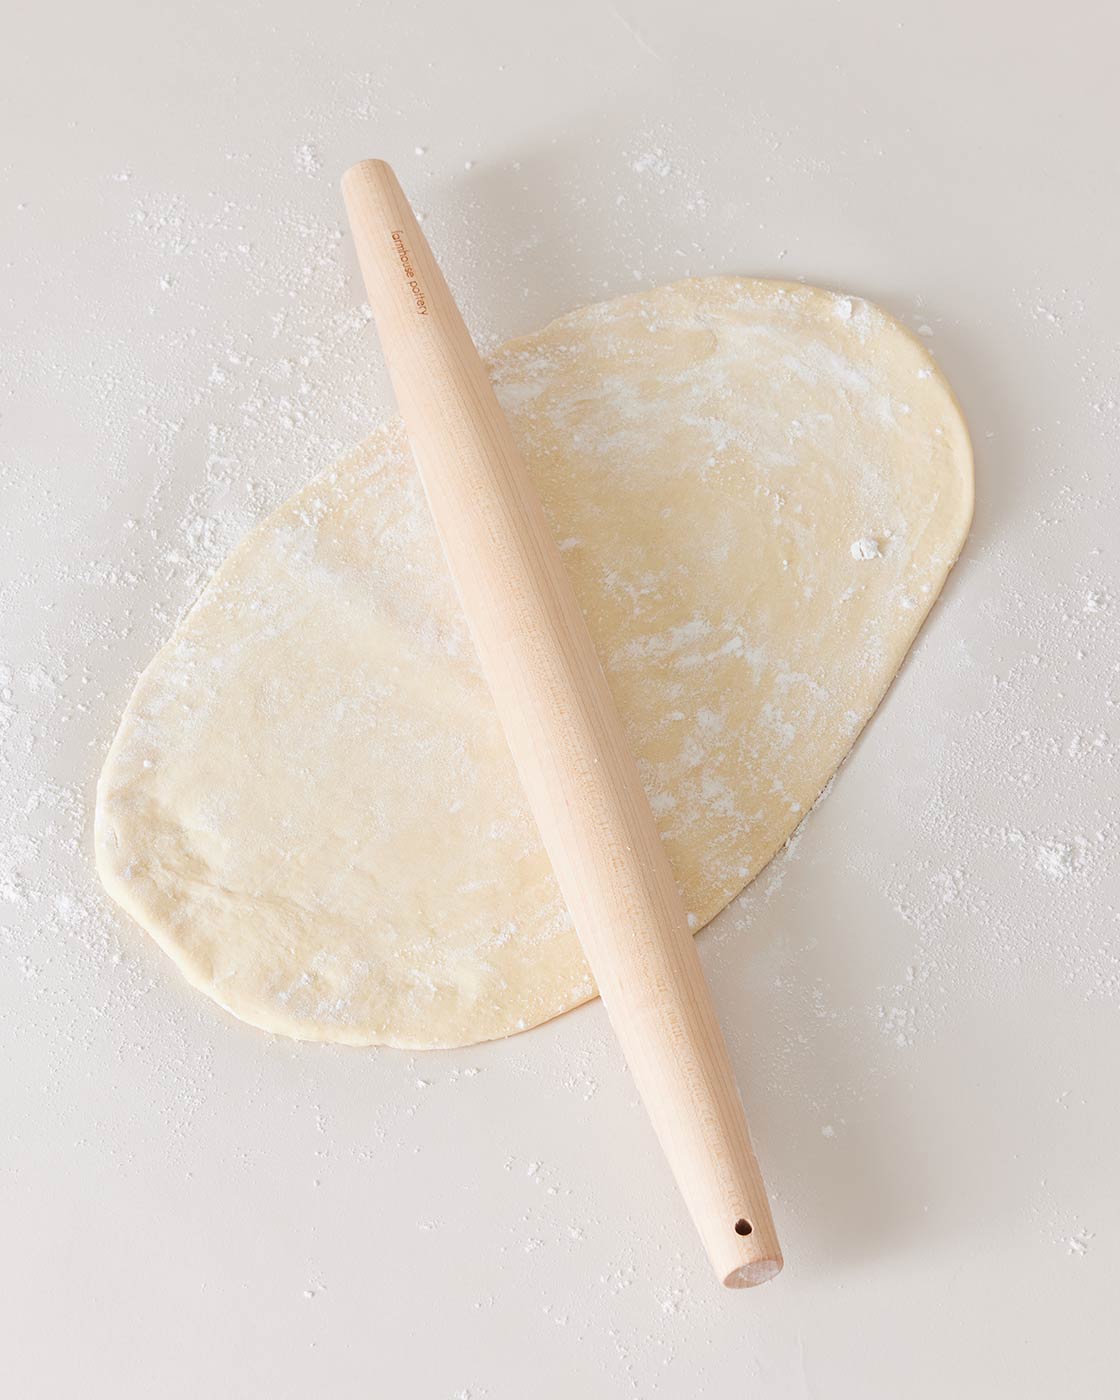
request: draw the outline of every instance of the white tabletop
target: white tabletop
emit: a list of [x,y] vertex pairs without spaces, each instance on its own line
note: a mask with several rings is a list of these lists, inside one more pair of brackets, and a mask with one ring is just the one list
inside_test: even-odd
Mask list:
[[[0,1237],[7,1284],[0,1322],[5,1392],[18,1397],[296,1397],[506,1400],[638,1396],[924,1400],[1113,1395],[1120,1271],[1120,886],[1116,756],[1120,733],[1116,472],[1120,448],[1115,61],[1120,25],[1106,4],[600,3],[123,3],[19,6],[7,19],[2,65],[4,310],[0,367]],[[731,272],[800,278],[873,298],[923,334],[959,393],[977,445],[978,509],[970,544],[896,686],[793,847],[700,939],[772,1192],[789,1263],[780,1280],[748,1293],[723,1292],[710,1275],[597,1003],[508,1043],[428,1056],[303,1046],[249,1030],[188,989],[161,953],[101,894],[92,870],[90,815],[95,776],[138,671],[244,530],[391,409],[342,225],[338,174],[371,154],[394,161],[477,333],[491,343],[584,302],[692,274]]]

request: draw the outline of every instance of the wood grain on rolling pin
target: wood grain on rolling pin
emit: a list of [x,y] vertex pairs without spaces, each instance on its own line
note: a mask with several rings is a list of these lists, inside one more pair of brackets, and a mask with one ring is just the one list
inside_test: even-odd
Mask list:
[[365,160],[345,173],[343,190],[369,300],[413,453],[455,585],[530,807],[617,1036],[670,1165],[720,1278],[732,1288],[761,1283],[777,1274],[783,1261],[739,1094],[681,900],[608,687],[561,558],[479,356],[403,193],[386,163]]

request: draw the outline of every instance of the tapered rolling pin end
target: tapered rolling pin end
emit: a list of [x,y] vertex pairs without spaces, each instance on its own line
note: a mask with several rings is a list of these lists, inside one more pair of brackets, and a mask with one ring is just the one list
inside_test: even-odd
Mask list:
[[381,179],[387,176],[394,178],[392,170],[388,163],[382,160],[373,158],[360,161],[349,167],[342,175],[341,184],[344,194],[347,190],[372,177]]
[[781,1272],[784,1261],[779,1253],[777,1257],[760,1259],[735,1268],[723,1280],[724,1286],[734,1289],[753,1287],[771,1280]]
[[760,1284],[780,1272],[782,1257],[730,1062],[675,879],[605,675],[548,521],[483,364],[409,204],[386,162],[368,159],[348,169],[342,181],[355,247],[395,393],[443,550],[525,794],[570,914],[650,1119],[722,1284],[740,1289]]

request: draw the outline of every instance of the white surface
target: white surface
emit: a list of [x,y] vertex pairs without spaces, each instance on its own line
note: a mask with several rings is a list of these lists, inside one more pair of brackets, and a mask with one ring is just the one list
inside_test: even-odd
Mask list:
[[[1115,472],[1119,444],[1114,80],[1118,23],[1105,6],[858,5],[462,7],[207,4],[19,9],[4,52],[5,315],[2,392],[0,961],[3,1053],[0,1226],[8,1285],[0,1330],[7,1389],[16,1396],[452,1396],[1091,1397],[1112,1395],[1120,1227],[1116,1069],[1120,1038],[1116,754],[1120,739]],[[977,444],[979,507],[971,543],[900,681],[797,846],[701,939],[767,1171],[789,1262],[779,1281],[747,1294],[723,1293],[710,1278],[596,1005],[507,1044],[424,1056],[297,1046],[241,1027],[194,993],[95,887],[89,853],[92,782],[137,671],[242,531],[388,409],[342,233],[336,174],[372,153],[396,162],[475,326],[488,337],[522,332],[576,303],[695,271],[799,276],[869,296],[920,328],[959,392]]]

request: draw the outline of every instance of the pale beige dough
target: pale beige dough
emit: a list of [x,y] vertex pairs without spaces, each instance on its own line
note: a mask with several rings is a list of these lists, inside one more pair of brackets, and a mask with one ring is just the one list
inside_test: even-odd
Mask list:
[[[109,892],[155,937],[193,984],[246,1022],[297,1038],[412,1047],[459,1046],[529,1028],[593,996],[595,990],[530,819],[442,561],[401,432],[396,425],[379,433],[279,509],[233,553],[138,683],[99,781],[96,822],[97,863]],[[765,866],[811,806],[887,689],[963,543],[972,510],[972,457],[954,395],[921,344],[869,303],[801,285],[720,277],[682,283],[579,310],[492,356],[494,381],[554,527],[633,745],[694,926],[706,923]]]

